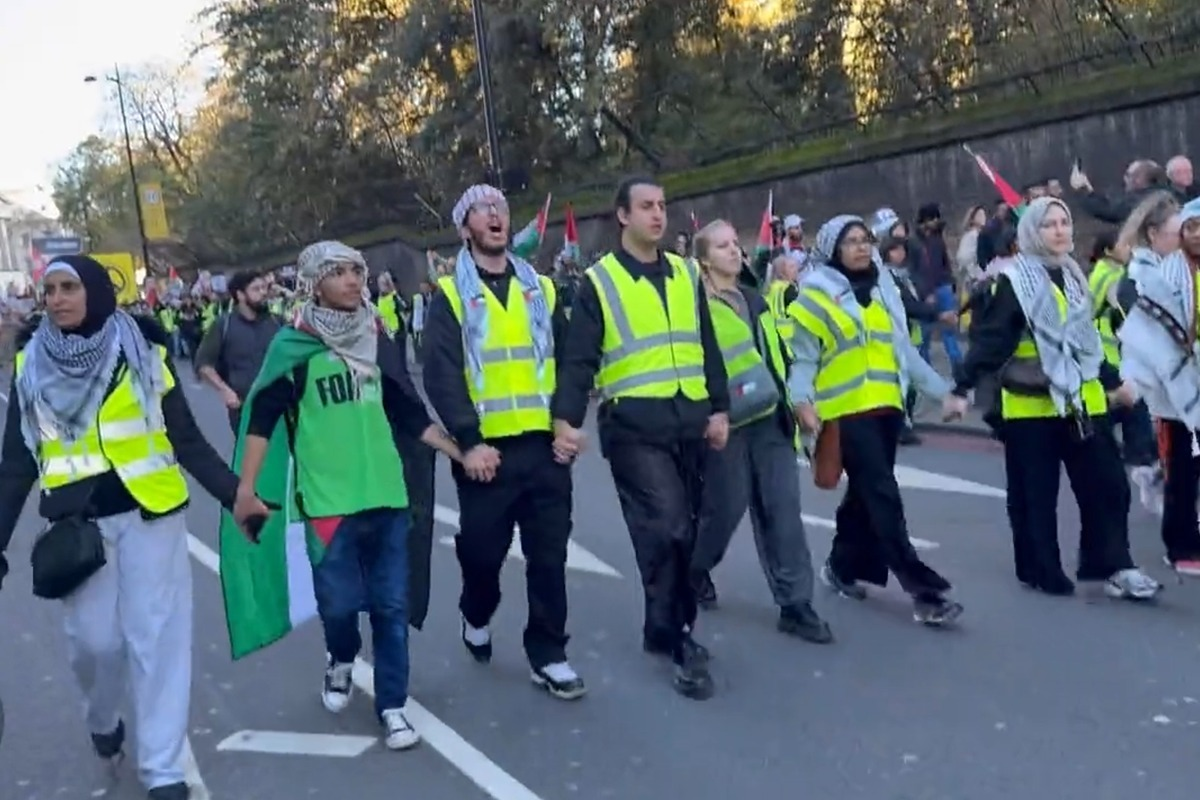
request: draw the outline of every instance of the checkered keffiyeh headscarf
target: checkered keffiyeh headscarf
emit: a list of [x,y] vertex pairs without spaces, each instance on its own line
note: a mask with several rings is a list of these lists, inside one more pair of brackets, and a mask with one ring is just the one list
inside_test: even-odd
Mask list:
[[492,199],[503,202],[505,198],[504,194],[498,188],[485,184],[477,184],[466,189],[452,209],[452,220],[456,228],[463,228],[468,212],[473,205],[481,200]]
[[[318,306],[311,296],[296,311],[295,327],[315,336],[345,361],[358,378],[374,377],[378,372],[377,347],[380,327],[377,314],[373,306],[365,301],[353,312]],[[365,257],[357,250],[337,241],[322,241],[306,247],[297,258],[297,276],[312,291],[339,265],[350,264],[367,269]]]

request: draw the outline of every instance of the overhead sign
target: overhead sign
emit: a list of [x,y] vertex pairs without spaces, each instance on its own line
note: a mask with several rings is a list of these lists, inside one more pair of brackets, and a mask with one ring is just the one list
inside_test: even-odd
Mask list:
[[41,237],[32,239],[30,247],[32,262],[31,278],[36,285],[49,264],[54,258],[66,255],[75,255],[83,252],[83,240],[79,237]]

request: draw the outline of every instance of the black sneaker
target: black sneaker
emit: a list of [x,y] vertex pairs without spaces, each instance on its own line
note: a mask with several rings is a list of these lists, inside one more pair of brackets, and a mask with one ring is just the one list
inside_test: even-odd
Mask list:
[[554,697],[564,700],[575,700],[583,697],[588,692],[583,680],[565,660],[539,668],[532,668],[531,679],[534,684],[544,689]]
[[921,624],[934,627],[947,625],[955,621],[963,612],[963,606],[956,602],[940,597],[914,598],[914,608],[913,617],[915,621]]
[[789,635],[793,635],[812,643],[819,644],[833,643],[834,638],[829,626],[815,611],[810,604],[806,603],[802,605],[781,608],[777,626],[778,630]]
[[821,567],[820,576],[823,583],[843,597],[856,600],[865,600],[867,596],[867,590],[855,581],[844,581],[837,575],[828,562]]
[[913,428],[905,427],[901,432],[899,436],[898,443],[902,446],[913,446],[920,445],[922,441],[921,437],[917,434]]
[[149,790],[148,794],[149,800],[190,800],[191,795],[189,786],[184,782],[178,782],[172,784],[156,787]]
[[675,660],[675,670],[673,678],[673,686],[677,692],[688,699],[699,700],[706,700],[712,697],[715,689],[713,680],[708,667],[708,652],[690,639],[685,639]]
[[94,751],[98,757],[106,761],[119,761],[123,756],[123,750],[126,734],[125,727],[122,719],[113,732],[105,734],[91,734],[91,740]]
[[[659,656],[672,656],[674,647],[661,641],[644,635],[643,640],[643,650],[647,653]],[[710,654],[707,648],[703,645],[695,641],[689,634],[686,638],[697,657],[706,662],[710,660]]]
[[461,635],[462,641],[467,650],[476,662],[482,664],[486,664],[490,662],[493,653],[492,642],[489,634],[488,640],[482,644],[475,644],[468,640],[467,635],[467,630],[468,624],[464,618],[461,622]]
[[691,579],[693,591],[695,592],[697,604],[701,609],[710,611],[718,608],[718,596],[713,582],[710,575],[706,572],[700,572],[693,575]]

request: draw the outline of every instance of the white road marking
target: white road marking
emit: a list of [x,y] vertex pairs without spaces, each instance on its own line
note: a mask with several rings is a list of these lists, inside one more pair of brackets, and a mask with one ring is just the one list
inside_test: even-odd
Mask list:
[[[830,519],[807,514],[802,514],[802,520],[808,525],[836,530],[836,524],[835,520]],[[936,549],[940,546],[937,542],[909,536],[910,540],[915,550],[929,550]]]
[[[1006,491],[999,488],[905,465],[897,464],[893,470],[900,488],[911,488],[947,492],[1002,499],[1007,497]],[[808,468],[810,463],[804,458],[797,458],[798,463],[803,467]]]
[[[443,722],[410,697],[405,709],[410,721],[428,744],[494,800],[543,800],[539,796],[522,784]],[[219,555],[193,535],[189,534],[189,550],[201,565],[219,575]],[[355,684],[367,695],[374,697],[373,666],[360,658],[355,663],[353,674]],[[194,795],[193,800],[210,800],[206,795]]]
[[[567,550],[567,568],[615,578],[622,578],[620,573],[587,550],[573,541],[568,541]],[[436,505],[434,511],[434,518],[438,522],[458,529],[460,516],[458,512],[446,506]],[[519,538],[515,536],[507,557],[523,561],[524,557],[520,549]],[[453,545],[454,536],[440,538],[440,542],[445,545]]]
[[303,733],[299,732],[244,730],[233,734],[217,744],[216,751],[346,758],[357,758],[377,743],[378,738],[365,736]]

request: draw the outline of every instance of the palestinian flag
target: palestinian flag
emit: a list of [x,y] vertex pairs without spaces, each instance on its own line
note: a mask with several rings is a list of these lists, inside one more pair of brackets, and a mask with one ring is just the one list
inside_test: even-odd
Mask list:
[[967,154],[973,158],[981,172],[989,179],[1000,195],[1003,202],[1013,209],[1015,215],[1019,217],[1024,210],[1024,199],[1012,186],[993,169],[985,159],[974,152],[965,142],[962,146]]
[[[272,513],[261,530],[258,544],[248,541],[229,512],[222,512],[219,532],[220,572],[232,657],[235,661],[270,645],[317,614],[311,568],[320,561],[337,523],[318,526],[304,522],[296,508],[291,455],[285,424],[281,421],[272,434],[256,487],[258,495],[267,503],[281,507]],[[273,338],[258,377],[242,408],[249,408],[258,392],[326,348],[318,339],[288,326]],[[239,472],[250,414],[244,413],[231,464]]]
[[530,221],[526,226],[513,237],[511,251],[516,255],[528,261],[532,260],[536,255],[544,239],[552,195],[548,193],[543,206],[534,220]]
[[571,204],[566,203],[564,230],[564,242],[562,254],[563,258],[579,264],[581,256],[577,227]]
[[755,253],[756,261],[774,248],[774,237],[772,228],[773,212],[773,190],[770,190],[768,197],[767,205],[763,213]]

